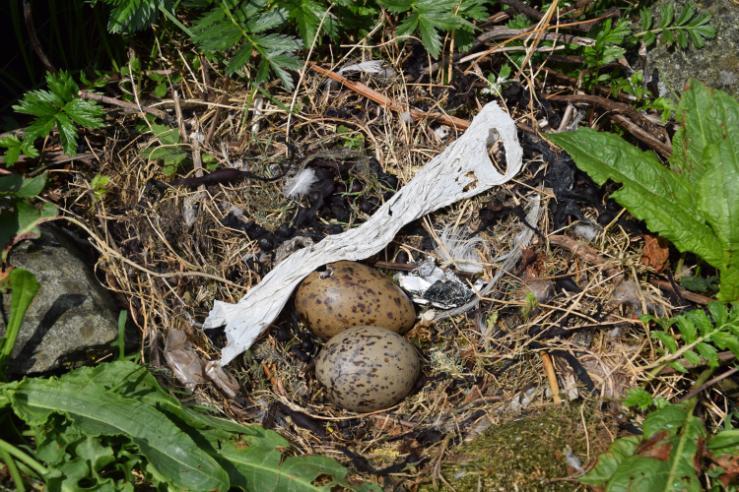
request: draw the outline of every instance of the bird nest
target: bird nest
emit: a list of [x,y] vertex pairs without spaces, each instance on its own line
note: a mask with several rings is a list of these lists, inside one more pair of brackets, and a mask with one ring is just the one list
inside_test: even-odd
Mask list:
[[[669,296],[648,280],[659,268],[660,248],[645,250],[652,239],[539,134],[546,120],[553,126],[565,109],[538,102],[539,87],[512,86],[498,99],[517,123],[524,152],[524,168],[513,181],[438,211],[405,227],[390,245],[366,262],[392,274],[432,256],[444,267],[454,269],[439,251],[443,229],[463,226],[471,238],[482,270],[460,276],[471,285],[476,279],[489,280],[501,266],[494,258],[510,250],[522,226],[536,231],[519,260],[473,310],[436,322],[419,322],[406,336],[422,353],[422,375],[411,395],[390,409],[364,414],[346,412],[331,404],[314,375],[314,359],[321,344],[298,319],[290,303],[254,346],[225,369],[237,383],[235,393],[188,369],[173,372],[170,333],[184,333],[185,347],[202,361],[217,360],[224,341],[222,332],[201,330],[215,298],[234,303],[270,272],[293,238],[314,242],[358,225],[461,133],[430,118],[413,121],[411,113],[395,112],[307,70],[292,93],[273,86],[264,93],[247,91],[204,62],[200,68],[173,64],[164,71],[176,94],[166,99],[149,98],[143,73],[110,86],[112,98],[135,108],[137,113],[119,112],[113,125],[87,140],[86,162],[55,176],[57,200],[69,221],[84,229],[100,253],[95,269],[108,288],[119,294],[141,336],[141,358],[177,385],[177,374],[195,390],[192,397],[239,421],[273,428],[291,441],[299,453],[320,453],[350,464],[361,477],[394,489],[452,482],[445,464],[454,461],[455,447],[506,423],[556,404],[581,409],[572,420],[577,431],[558,445],[560,481],[567,478],[565,443],[584,461],[594,456],[618,430],[617,410],[609,406],[644,377],[644,367],[657,357],[638,315],[649,312],[667,316],[674,311]],[[417,108],[434,114],[445,110],[462,119],[471,119],[485,102],[476,96],[486,83],[481,76],[454,71],[450,83],[413,82],[407,73],[424,61],[389,44],[376,52],[394,70],[362,80],[400,108]],[[285,179],[306,166],[316,171],[315,182],[308,192],[285,196]],[[141,112],[164,112],[178,138],[165,142],[152,121],[141,117]],[[533,193],[539,196],[545,211],[538,223],[524,224],[525,208]],[[656,392],[669,395],[683,384],[680,374],[662,374]],[[90,184],[95,173],[111,177],[105,195],[95,196]],[[536,477],[538,487],[553,487],[552,476]],[[198,179],[217,168],[214,180]],[[166,176],[166,166],[177,175]]]

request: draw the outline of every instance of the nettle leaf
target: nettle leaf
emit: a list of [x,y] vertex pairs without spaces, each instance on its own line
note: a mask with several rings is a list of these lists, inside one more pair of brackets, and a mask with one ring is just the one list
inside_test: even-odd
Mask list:
[[[284,23],[290,16],[290,10],[276,7],[262,0],[252,0],[239,2],[231,1],[219,3],[192,26],[193,41],[211,56],[218,57],[225,53],[232,53],[226,68],[226,74],[232,75],[249,66],[249,62],[255,61],[256,75],[251,78],[258,84],[266,81],[271,70],[282,82],[286,89],[290,90],[293,86],[292,75],[288,72],[301,66],[300,62],[293,54],[303,46],[299,39],[291,36],[265,32]],[[313,24],[308,15],[317,15],[317,3],[297,3],[293,2],[294,12],[300,11],[303,19],[303,29],[306,34],[315,33],[318,23]]]
[[47,137],[55,127],[58,131],[64,152],[68,155],[75,155],[77,143],[77,126],[88,128],[97,128],[103,126],[103,109],[96,102],[81,100],[78,96],[79,87],[67,72],[61,71],[55,74],[49,73],[46,77],[47,85],[50,90],[36,90],[25,93],[19,104],[13,106],[14,110],[19,113],[31,115],[35,117],[34,121],[25,129],[25,134],[30,145],[35,139]]
[[[470,33],[475,29],[470,20],[480,20],[487,16],[486,0],[425,0],[384,0],[379,3],[390,12],[396,15],[406,15],[397,27],[396,32],[397,36],[410,36],[417,32],[424,47],[432,57],[438,58],[441,52],[442,44],[441,37],[443,32],[451,32],[462,31]],[[463,35],[461,41],[466,42]]]
[[611,196],[636,217],[646,222],[648,228],[669,240],[682,252],[693,252],[720,272],[719,299],[727,301],[739,299],[739,195],[736,191],[739,187],[739,103],[726,93],[709,89],[693,80],[678,108],[678,120],[684,124],[673,139],[673,154],[670,159],[671,170],[664,166],[653,152],[643,152],[617,136],[585,128],[572,132],[551,135],[551,140],[570,153],[578,167],[586,172],[599,186],[610,180],[625,185]]
[[109,16],[108,29],[111,33],[130,33],[140,31],[149,27],[156,21],[158,10],[165,5],[164,0],[99,0],[112,8]]

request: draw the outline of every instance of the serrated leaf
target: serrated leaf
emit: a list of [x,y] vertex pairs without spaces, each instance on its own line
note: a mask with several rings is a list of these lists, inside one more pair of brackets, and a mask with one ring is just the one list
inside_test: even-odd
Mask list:
[[34,143],[26,138],[20,140],[16,135],[7,135],[9,136],[0,137],[0,146],[6,149],[4,156],[4,164],[8,167],[13,166],[19,159],[21,155],[31,158],[38,157],[39,155],[38,151],[33,144]]
[[697,352],[705,359],[708,366],[711,367],[718,367],[719,363],[717,350],[711,345],[707,343],[700,343],[696,345]]
[[76,155],[77,129],[75,124],[87,128],[97,128],[103,125],[102,116],[104,111],[96,102],[83,100],[78,97],[79,87],[68,73],[61,71],[56,73],[48,73],[46,79],[49,90],[39,90],[27,92],[19,103],[13,106],[14,110],[20,113],[32,115],[36,119],[24,130],[30,146],[35,139],[47,137],[55,127],[59,132],[63,150],[68,155]]
[[684,344],[688,344],[692,343],[696,340],[697,336],[697,329],[690,318],[681,316],[677,318],[676,325],[681,334],[683,339],[682,341]]
[[651,406],[653,402],[653,398],[651,394],[642,388],[634,388],[629,390],[623,402],[627,407],[636,407],[641,410],[645,410]]
[[711,336],[711,341],[719,348],[723,350],[729,350],[739,359],[739,338],[731,333],[723,332],[718,332]]
[[693,81],[680,103],[679,116],[684,125],[675,135],[670,163],[675,173],[665,168],[653,153],[640,151],[615,135],[601,134],[588,129],[553,135],[552,140],[569,152],[578,166],[585,171],[600,185],[609,179],[625,185],[612,196],[639,219],[644,220],[650,229],[673,242],[680,251],[696,253],[705,261],[720,271],[721,287],[718,297],[722,300],[739,299],[739,194],[734,190],[739,189],[739,103],[726,93],[712,91]]
[[109,17],[108,26],[108,30],[112,33],[130,33],[140,31],[149,27],[156,20],[158,9],[165,4],[163,0],[101,0],[105,3],[112,7]]
[[636,435],[615,440],[610,446],[607,452],[600,455],[595,466],[580,478],[579,481],[585,484],[594,485],[604,485],[611,479],[623,461],[634,454],[639,444],[640,438]]
[[701,361],[700,357],[696,353],[691,350],[688,350],[683,353],[683,358],[690,364],[694,366],[695,366],[699,365]]

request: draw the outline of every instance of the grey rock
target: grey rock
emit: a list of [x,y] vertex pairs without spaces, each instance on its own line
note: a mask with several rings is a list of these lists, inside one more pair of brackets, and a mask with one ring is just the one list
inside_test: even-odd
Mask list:
[[[703,0],[693,2],[698,12],[707,12],[711,14],[711,24],[716,28],[716,38],[707,41],[704,47],[699,49],[691,48],[684,50],[677,48],[667,48],[659,46],[650,50],[647,55],[647,66],[658,69],[661,95],[678,100],[690,78],[695,78],[707,85],[727,92],[735,97],[739,97],[739,7],[731,0]],[[669,3],[673,3],[677,12],[690,0],[661,0],[655,5],[654,12],[658,11],[660,6]]]
[[[10,259],[12,266],[25,268],[34,274],[40,285],[39,291],[28,309],[8,365],[9,372],[17,374],[29,374],[45,372],[59,368],[64,363],[82,359],[101,349],[109,352],[111,343],[118,337],[117,312],[112,297],[98,282],[93,275],[88,261],[68,238],[54,228],[44,226],[41,238],[33,241],[25,241],[13,249]],[[9,312],[10,296],[3,296],[4,311]],[[0,319],[0,332],[6,328]]]

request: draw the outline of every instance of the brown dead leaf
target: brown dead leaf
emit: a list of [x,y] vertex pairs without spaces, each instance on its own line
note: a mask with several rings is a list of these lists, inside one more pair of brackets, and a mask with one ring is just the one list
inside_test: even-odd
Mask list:
[[641,260],[641,264],[648,267],[653,268],[656,272],[660,272],[665,266],[669,257],[669,248],[664,240],[650,235],[644,235],[644,246]]
[[739,478],[739,456],[728,455],[716,456],[710,453],[709,457],[715,464],[722,468],[724,473],[718,478],[727,489],[730,484],[736,483]]
[[668,461],[672,447],[670,441],[665,439],[669,437],[667,431],[660,431],[640,445],[636,454],[642,456],[654,458],[663,461]]

